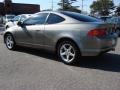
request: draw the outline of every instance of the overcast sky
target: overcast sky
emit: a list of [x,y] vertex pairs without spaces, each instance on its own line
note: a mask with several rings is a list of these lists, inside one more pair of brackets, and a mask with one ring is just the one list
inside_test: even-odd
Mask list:
[[[38,4],[41,6],[41,10],[47,9],[51,9],[51,6],[52,0],[12,0],[13,2],[18,3],[25,3]],[[91,5],[93,1],[96,1],[94,0],[84,0],[82,1],[84,1],[84,11],[90,12],[89,6]],[[53,0],[54,4],[54,10],[56,10],[59,6],[56,4],[61,0]],[[77,0],[79,1],[73,5],[81,6],[81,2],[82,0],[81,0]],[[120,0],[113,0],[116,6],[117,5],[120,3]],[[1,2],[4,0],[0,0]],[[80,6],[80,8],[81,8],[81,7]]]

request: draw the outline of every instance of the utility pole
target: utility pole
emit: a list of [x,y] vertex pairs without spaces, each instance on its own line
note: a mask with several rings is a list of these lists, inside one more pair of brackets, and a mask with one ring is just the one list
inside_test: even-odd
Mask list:
[[52,1],[52,6],[51,7],[53,12],[54,5],[53,4],[53,0]]
[[83,10],[83,0],[82,1],[82,12]]

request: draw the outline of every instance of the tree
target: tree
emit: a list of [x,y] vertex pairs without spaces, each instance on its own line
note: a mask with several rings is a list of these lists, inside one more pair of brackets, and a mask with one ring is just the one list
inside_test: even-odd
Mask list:
[[77,12],[81,13],[81,10],[78,9],[78,6],[73,6],[71,5],[77,1],[78,0],[61,0],[58,4],[60,7],[58,10],[70,11]]
[[116,10],[116,12],[115,10],[116,15],[120,16],[120,5],[119,5]]
[[92,15],[96,14],[104,16],[106,16],[110,14],[111,14],[111,10],[114,10],[114,5],[113,0],[96,0],[98,1],[94,1],[90,7],[91,9],[91,13]]

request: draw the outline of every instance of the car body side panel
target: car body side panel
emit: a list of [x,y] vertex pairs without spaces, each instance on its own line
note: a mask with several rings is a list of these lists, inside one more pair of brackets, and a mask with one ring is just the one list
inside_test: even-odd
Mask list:
[[37,48],[42,48],[40,47],[44,48],[44,38],[45,40],[44,35],[44,26],[46,25],[34,25],[30,28],[34,31],[32,32],[33,34],[33,42],[35,43],[33,43],[36,49]]
[[[23,26],[25,27],[18,26],[14,26],[16,27],[11,27],[14,28],[15,32],[14,36],[15,36],[16,43],[21,44],[25,44],[29,45],[34,43],[34,39],[33,41],[34,37],[34,29],[30,27],[33,27],[31,26]],[[11,29],[12,28],[10,28],[10,29]]]
[[[103,28],[105,27],[103,23],[103,25],[97,26],[97,23],[96,24],[92,23],[90,24],[86,23],[76,24],[68,24],[67,22],[67,24],[45,25],[45,45],[47,49],[55,50],[55,46],[58,40],[62,38],[69,38],[73,40],[77,45],[82,53],[83,56],[92,56],[100,54],[98,53],[105,50],[101,48],[107,47],[105,48],[109,48],[110,47],[111,49],[116,46],[116,43],[112,46],[108,45],[111,41],[115,40],[114,42],[116,42],[117,37],[116,35],[109,35],[105,37],[101,38],[95,37],[90,37],[87,35],[88,31],[89,31],[95,28],[99,27]],[[91,53],[94,52],[96,53]],[[99,25],[99,22],[98,24]]]
[[61,39],[62,38],[68,38],[72,40],[76,43],[80,50],[83,50],[84,49],[84,45],[83,42],[85,41],[83,41],[86,36],[87,31],[91,29],[92,28],[94,27],[90,26],[87,28],[84,26],[87,24],[80,24],[82,25],[78,24],[55,24],[57,25],[53,24],[55,25],[45,25],[45,46],[49,48],[50,46],[51,48],[49,49],[54,49],[55,51],[55,48],[57,41]]

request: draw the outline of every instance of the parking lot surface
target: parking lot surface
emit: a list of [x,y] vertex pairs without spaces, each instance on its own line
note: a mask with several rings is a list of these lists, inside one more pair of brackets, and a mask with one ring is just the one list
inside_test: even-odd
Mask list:
[[[20,47],[15,51],[11,51],[6,48],[3,42],[3,39],[1,34],[0,36],[0,90],[120,90],[120,39],[118,39],[118,43],[116,49],[116,51],[112,51],[103,55],[99,57],[83,57],[80,59],[80,63],[77,64],[73,66],[66,65],[58,61],[55,55],[49,52],[41,50],[37,50],[33,49]],[[0,28],[0,33],[2,33],[2,31]]]

